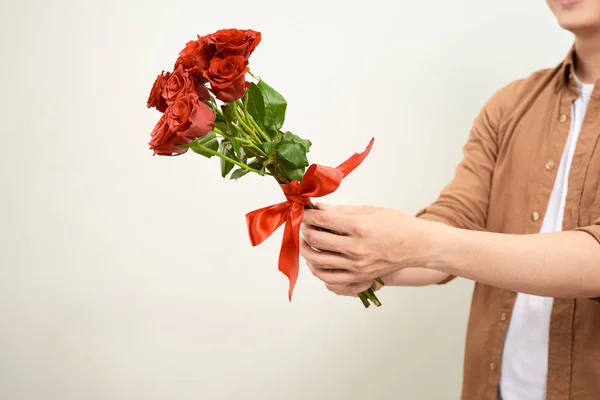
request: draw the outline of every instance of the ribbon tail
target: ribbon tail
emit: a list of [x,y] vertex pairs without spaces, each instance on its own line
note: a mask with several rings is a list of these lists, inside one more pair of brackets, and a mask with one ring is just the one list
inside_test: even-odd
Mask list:
[[299,274],[300,230],[304,209],[302,205],[295,203],[291,208],[287,218],[279,258],[279,270],[289,278],[289,287],[288,296],[290,302],[291,300],[293,291]]
[[374,138],[372,138],[369,143],[368,147],[364,151],[360,153],[356,153],[349,158],[344,162],[337,167],[335,169],[343,173],[345,177],[350,173],[363,162],[370,152],[374,142]]
[[265,240],[285,222],[290,206],[289,202],[285,202],[255,210],[246,214],[248,233],[252,246],[256,246],[260,244]]

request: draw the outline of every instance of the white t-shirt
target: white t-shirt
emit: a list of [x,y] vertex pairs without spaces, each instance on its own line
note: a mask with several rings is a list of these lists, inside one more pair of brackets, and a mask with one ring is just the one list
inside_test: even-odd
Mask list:
[[[543,297],[518,293],[505,341],[501,366],[500,393],[503,400],[544,400],[546,396],[546,390],[548,359],[549,329],[553,302],[553,298]],[[578,83],[581,96],[573,102],[571,110],[571,123],[570,132],[566,142],[549,202],[541,228],[540,233],[558,232],[562,231],[565,203],[568,187],[568,179],[570,168],[586,110],[594,86],[589,84],[582,84],[575,78]]]

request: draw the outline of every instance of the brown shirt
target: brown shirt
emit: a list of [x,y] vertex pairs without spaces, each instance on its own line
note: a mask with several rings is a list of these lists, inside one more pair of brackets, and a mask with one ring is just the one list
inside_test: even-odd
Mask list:
[[[538,233],[547,207],[564,146],[570,130],[571,104],[579,95],[576,83],[571,73],[574,65],[574,48],[556,68],[539,71],[526,78],[515,81],[496,92],[486,104],[476,119],[464,150],[464,158],[457,167],[454,179],[444,188],[435,202],[418,213],[419,217],[466,229],[516,234]],[[550,326],[547,390],[547,400],[600,400],[600,301],[596,299],[558,299],[554,300]],[[497,395],[503,345],[517,293],[477,283],[473,295],[466,339],[462,400],[495,400]],[[600,241],[600,80],[591,97],[577,144],[569,176],[563,230],[579,230],[587,232]]]

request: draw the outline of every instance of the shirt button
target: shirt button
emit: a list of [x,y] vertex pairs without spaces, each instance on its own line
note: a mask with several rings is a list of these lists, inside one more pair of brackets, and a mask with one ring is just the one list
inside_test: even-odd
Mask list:
[[531,217],[532,221],[538,221],[540,218],[540,214],[537,212],[532,212]]
[[565,114],[560,114],[559,118],[559,122],[562,123],[566,122],[567,120],[567,115]]
[[553,161],[549,161],[545,164],[545,168],[548,170],[552,170],[555,166],[554,162]]
[[496,367],[496,366],[493,362],[491,363],[490,364],[490,369],[491,371],[495,371]]
[[507,313],[503,312],[500,317],[500,320],[504,322],[505,321],[507,320]]

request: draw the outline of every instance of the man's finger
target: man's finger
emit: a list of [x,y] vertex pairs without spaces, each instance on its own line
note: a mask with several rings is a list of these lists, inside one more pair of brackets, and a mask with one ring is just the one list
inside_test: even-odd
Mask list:
[[310,270],[316,277],[327,284],[332,285],[347,285],[355,283],[358,277],[353,273],[348,271],[336,270],[327,270],[318,268],[314,268]]
[[359,293],[367,290],[373,285],[368,282],[362,282],[360,283],[352,283],[347,285],[331,284],[325,284],[328,290],[338,295],[347,296],[358,297]]
[[300,253],[305,260],[311,265],[311,269],[320,269],[343,270],[347,269],[351,262],[348,258],[341,254],[337,254],[328,252],[322,252],[314,249],[301,238],[300,241]]
[[319,230],[310,225],[302,224],[301,230],[304,240],[313,248],[322,251],[326,251],[346,254],[350,252],[348,249],[352,247],[352,241],[348,236],[337,235]]
[[356,225],[356,216],[354,215],[346,214],[333,211],[325,211],[308,209],[304,211],[304,216],[302,222],[306,224],[321,228],[328,229],[340,234],[350,234],[354,232]]
[[316,203],[318,210],[327,211],[331,211],[344,214],[355,215],[361,215],[368,214],[372,213],[376,208],[372,206],[362,206],[340,205],[329,205],[321,203]]

